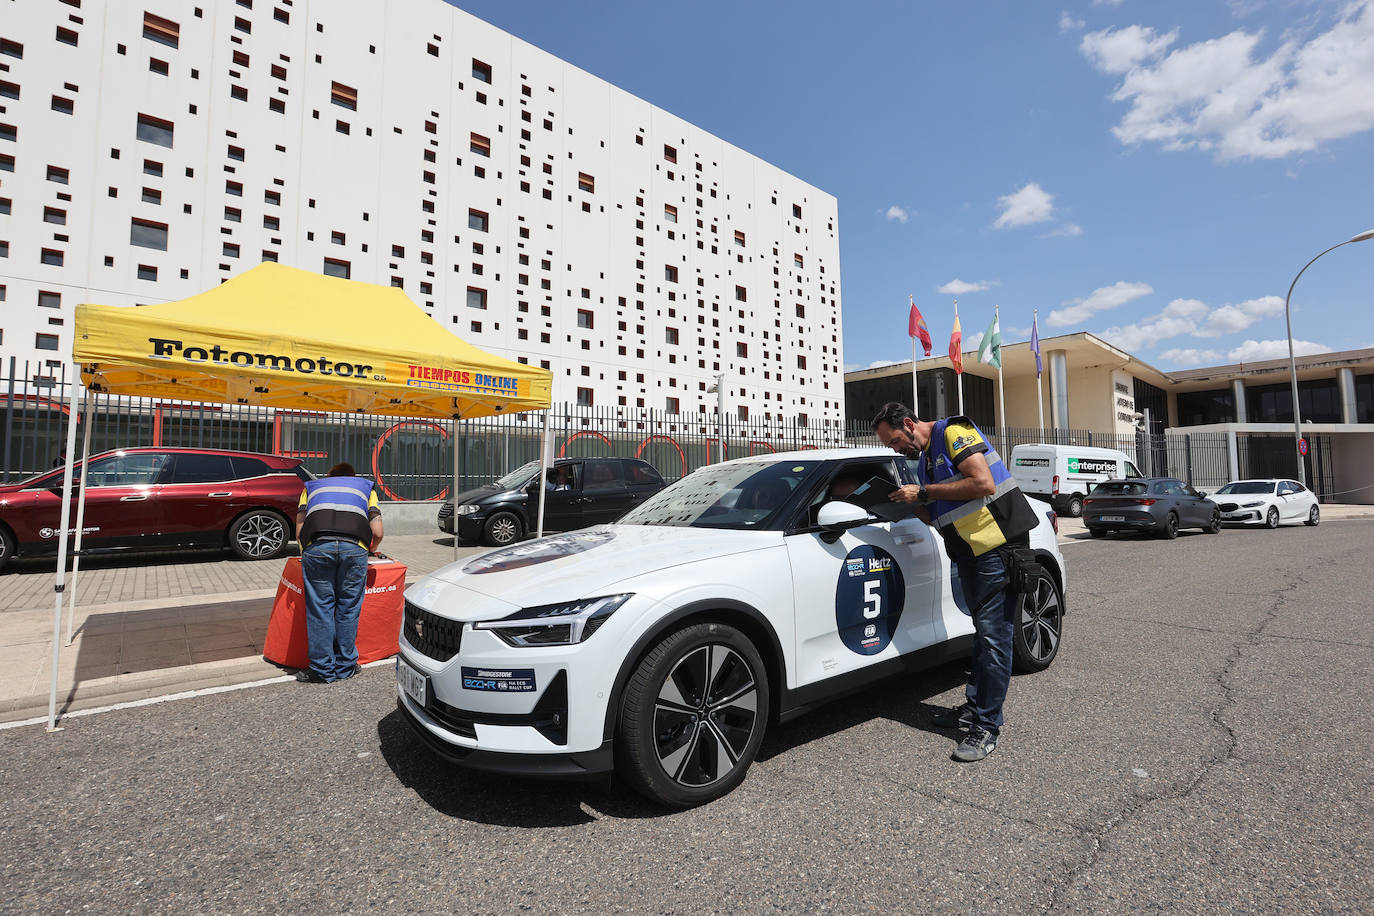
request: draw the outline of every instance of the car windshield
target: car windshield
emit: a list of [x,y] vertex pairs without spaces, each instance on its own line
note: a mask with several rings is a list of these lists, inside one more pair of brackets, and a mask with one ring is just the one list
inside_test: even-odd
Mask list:
[[1147,488],[1145,484],[1133,481],[1106,481],[1095,486],[1091,492],[1092,496],[1136,496],[1145,494]]
[[1275,483],[1271,481],[1242,481],[1229,483],[1217,490],[1215,495],[1243,495],[1272,494],[1275,490]]
[[495,481],[493,486],[506,490],[521,489],[535,477],[539,469],[540,462],[536,460],[523,465]]
[[749,462],[716,464],[701,468],[654,495],[620,519],[619,524],[634,525],[759,530],[772,530],[783,505],[802,482],[819,466],[820,461]]

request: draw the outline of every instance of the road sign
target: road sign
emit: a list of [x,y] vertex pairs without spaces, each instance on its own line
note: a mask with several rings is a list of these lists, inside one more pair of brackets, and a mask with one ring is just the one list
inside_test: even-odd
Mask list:
[[1298,443],[1298,450],[1301,456],[1308,456],[1309,448],[1308,440],[1305,438],[1299,438]]

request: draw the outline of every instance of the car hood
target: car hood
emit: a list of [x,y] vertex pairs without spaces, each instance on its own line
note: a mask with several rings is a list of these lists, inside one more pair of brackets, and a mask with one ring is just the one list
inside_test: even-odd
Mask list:
[[459,493],[455,500],[449,500],[459,505],[479,502],[487,498],[510,492],[519,494],[521,491],[512,491],[491,485],[486,485]]
[[418,596],[442,582],[516,607],[528,607],[608,593],[637,576],[683,565],[775,546],[781,541],[781,532],[731,530],[657,526],[605,525],[522,543],[466,558],[437,570],[414,587]]

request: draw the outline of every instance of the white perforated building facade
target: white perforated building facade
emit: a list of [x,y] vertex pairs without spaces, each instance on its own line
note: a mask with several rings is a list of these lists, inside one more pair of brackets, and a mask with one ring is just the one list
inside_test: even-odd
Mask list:
[[553,369],[555,401],[714,413],[713,378],[724,374],[727,413],[839,427],[843,396],[837,203],[833,197],[696,127],[438,0],[295,0],[116,1],[16,0],[0,24],[0,354],[38,361],[70,359],[73,305],[81,301],[127,304],[168,301],[195,294],[266,259],[374,283],[399,285],[445,327],[489,351]]

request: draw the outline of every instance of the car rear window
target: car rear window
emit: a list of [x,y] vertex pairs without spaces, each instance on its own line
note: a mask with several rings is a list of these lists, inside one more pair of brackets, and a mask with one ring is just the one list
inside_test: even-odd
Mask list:
[[655,469],[648,465],[637,461],[626,459],[624,463],[627,479],[630,485],[663,485],[664,481]]
[[171,482],[175,484],[217,482],[234,479],[235,475],[230,456],[201,454],[176,454],[174,460]]
[[1147,488],[1145,484],[1133,481],[1106,481],[1095,486],[1090,493],[1095,496],[1139,496],[1145,494]]
[[256,458],[237,456],[233,456],[231,460],[235,479],[243,479],[265,475],[275,472],[264,460]]

